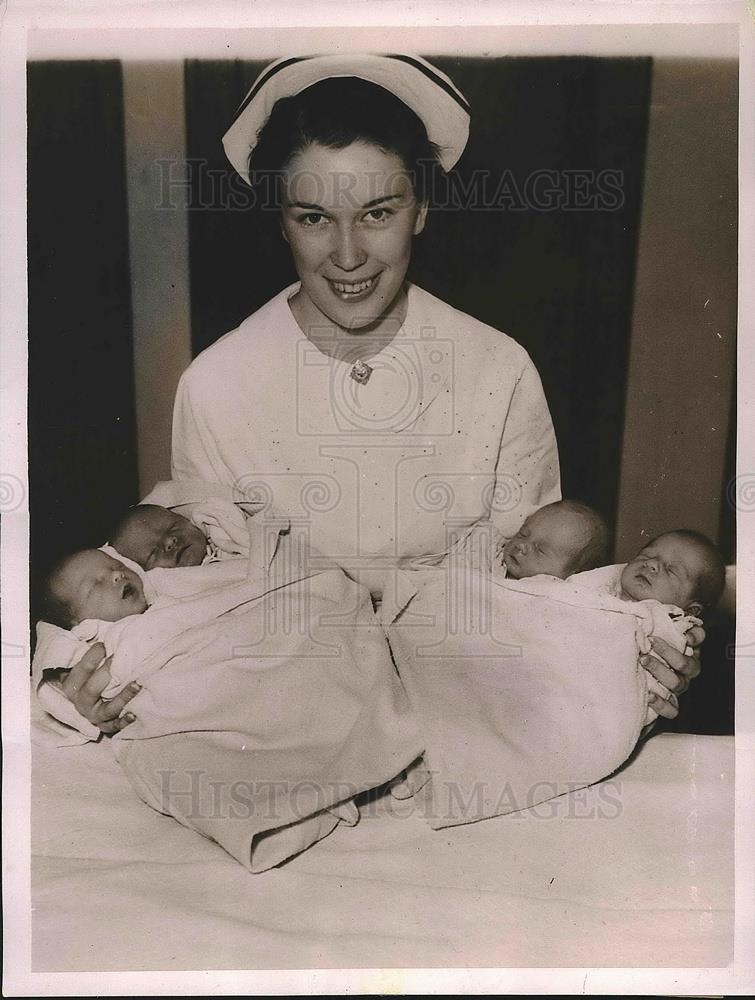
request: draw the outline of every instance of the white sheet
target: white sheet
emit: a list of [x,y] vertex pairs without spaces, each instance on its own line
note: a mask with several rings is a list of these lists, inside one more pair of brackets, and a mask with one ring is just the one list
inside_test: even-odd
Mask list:
[[536,811],[433,832],[413,805],[381,797],[354,828],[341,827],[316,846],[279,869],[250,876],[218,846],[149,809],[136,797],[112,756],[108,742],[61,749],[34,747],[33,824],[33,971],[482,966],[718,966],[730,960],[733,916],[733,739],[666,735],[651,739],[624,771],[598,786],[543,804]]

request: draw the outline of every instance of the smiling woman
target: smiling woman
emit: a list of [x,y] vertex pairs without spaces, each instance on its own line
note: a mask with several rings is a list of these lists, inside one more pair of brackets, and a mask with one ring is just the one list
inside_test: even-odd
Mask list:
[[494,517],[504,531],[513,531],[533,508],[558,497],[558,463],[554,431],[538,375],[526,352],[509,337],[456,310],[406,280],[415,238],[425,226],[434,175],[453,166],[466,144],[470,118],[466,101],[447,77],[415,57],[335,56],[282,61],[263,71],[223,141],[231,161],[262,199],[272,190],[299,280],[198,357],[183,377],[177,394],[173,443],[174,477],[216,481],[267,497],[280,512],[307,523],[313,543],[380,596],[390,573],[403,558],[437,551],[449,543],[449,534],[482,517]]

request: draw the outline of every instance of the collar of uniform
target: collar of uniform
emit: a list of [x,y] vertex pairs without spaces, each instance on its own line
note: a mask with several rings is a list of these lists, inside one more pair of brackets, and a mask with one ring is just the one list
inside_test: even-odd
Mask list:
[[[373,371],[371,378],[357,389],[367,397],[380,386],[380,373],[390,369],[398,373],[399,377],[417,379],[413,391],[416,400],[390,426],[388,433],[402,433],[411,428],[443,390],[447,388],[450,380],[449,345],[434,338],[432,329],[421,328],[417,316],[417,298],[419,290],[413,284],[407,283],[407,312],[404,321],[391,342],[367,361]],[[299,342],[298,350],[318,349],[301,330],[287,305],[287,310],[291,320],[290,329]],[[355,361],[333,358],[321,353],[323,357],[344,368],[344,376],[346,379]],[[280,293],[287,303],[301,287],[298,281]]]

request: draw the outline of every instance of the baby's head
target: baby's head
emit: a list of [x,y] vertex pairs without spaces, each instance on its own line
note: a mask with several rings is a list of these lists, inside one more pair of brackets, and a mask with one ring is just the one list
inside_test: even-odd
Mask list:
[[665,604],[675,605],[688,613],[699,616],[704,610],[715,607],[721,596],[725,583],[725,567],[717,549],[707,537],[695,531],[683,529],[664,533],[653,540],[624,568],[620,580],[623,595],[633,600],[655,599]]
[[527,518],[517,533],[504,546],[502,561],[506,567],[508,577],[520,579],[540,574],[546,574],[563,579],[572,574],[594,568],[608,559],[609,532],[603,518],[589,506],[576,501],[563,500],[542,507]]
[[42,596],[41,618],[62,628],[69,629],[87,619],[116,621],[129,616],[143,613],[147,608],[142,582],[138,575],[122,563],[98,549],[85,549],[64,557],[55,564],[45,580]]
[[110,544],[121,554],[139,564],[143,569],[148,570],[158,567],[170,568],[200,565],[206,555],[207,540],[202,531],[181,515],[163,507],[150,504],[143,504],[131,508],[119,521],[111,534]]

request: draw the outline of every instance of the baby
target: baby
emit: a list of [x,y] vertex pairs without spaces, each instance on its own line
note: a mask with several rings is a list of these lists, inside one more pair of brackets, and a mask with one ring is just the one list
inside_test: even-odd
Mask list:
[[117,523],[111,535],[110,545],[119,553],[135,562],[145,570],[191,566],[197,566],[217,556],[204,532],[184,516],[166,508],[152,504],[143,504],[130,508]]
[[725,566],[715,546],[706,536],[688,529],[679,529],[663,533],[651,541],[627,564],[607,567],[574,576],[574,582],[587,586],[594,586],[599,591],[627,601],[639,601],[652,600],[679,608],[687,614],[700,618],[705,610],[712,610],[718,603],[725,587]]
[[42,593],[41,618],[66,630],[71,630],[87,619],[114,622],[145,612],[148,606],[142,582],[138,574],[113,557],[98,549],[87,549],[69,555],[58,561],[48,574]]
[[410,570],[437,567],[459,566],[512,579],[520,579],[542,574],[564,579],[571,574],[591,569],[606,561],[608,553],[609,532],[602,517],[586,504],[570,500],[562,500],[542,507],[528,517],[514,536],[508,540],[489,519],[480,520],[465,530],[446,551],[425,556],[409,557],[401,567]]
[[508,540],[500,539],[496,547],[496,561],[510,579],[521,579],[542,574],[564,579],[572,574],[592,569],[604,563],[608,557],[609,532],[603,518],[589,506],[573,500],[563,500],[541,507],[526,519],[516,534]]

